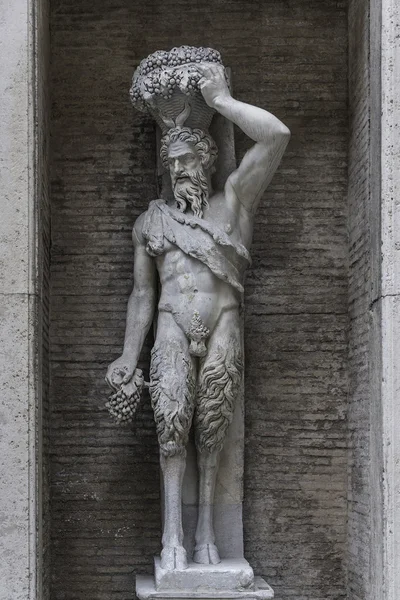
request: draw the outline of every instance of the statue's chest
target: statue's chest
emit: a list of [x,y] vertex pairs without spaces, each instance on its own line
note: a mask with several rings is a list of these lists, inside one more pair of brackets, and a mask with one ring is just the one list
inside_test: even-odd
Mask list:
[[164,251],[157,259],[158,268],[161,273],[178,275],[183,274],[190,269],[193,260],[188,256],[177,246],[166,239],[164,241]]
[[203,263],[186,254],[178,247],[166,240],[165,239],[164,253],[156,259],[161,281],[173,280],[179,288],[181,292],[197,290],[198,285],[198,281],[200,274],[211,273]]
[[237,214],[227,208],[225,198],[222,197],[217,200],[212,200],[208,209],[205,210],[204,215],[204,219],[215,225],[222,231],[229,236],[233,238],[237,237],[237,229],[238,219]]
[[167,240],[165,240],[164,245],[164,252],[163,256],[160,261],[160,263],[163,269],[172,273],[175,275],[180,275],[184,273],[189,270],[190,266],[191,259],[178,247]]

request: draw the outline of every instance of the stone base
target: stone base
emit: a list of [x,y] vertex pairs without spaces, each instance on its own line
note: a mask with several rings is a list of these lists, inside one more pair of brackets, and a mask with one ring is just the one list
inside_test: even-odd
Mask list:
[[248,562],[244,558],[238,559],[223,559],[219,564],[213,565],[206,565],[190,562],[187,569],[181,570],[168,571],[161,568],[160,557],[155,558],[155,588],[159,591],[203,591],[238,590],[251,589],[254,585],[254,573]]
[[[253,571],[246,560],[224,560],[218,565],[207,566],[190,563],[188,568],[183,571],[165,571],[159,568],[158,575],[159,584],[163,589],[157,586],[154,577],[141,575],[136,576],[136,595],[141,600],[184,600],[201,599],[228,600],[232,599],[245,600],[268,600],[274,597],[274,590],[260,577],[252,577],[251,582],[247,587],[240,587],[240,573],[244,574],[245,578]],[[232,562],[243,563],[236,566]]]

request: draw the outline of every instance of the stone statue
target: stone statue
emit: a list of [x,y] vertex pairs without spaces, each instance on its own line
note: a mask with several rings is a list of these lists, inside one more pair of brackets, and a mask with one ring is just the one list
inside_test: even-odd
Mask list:
[[[183,544],[181,495],[189,430],[194,426],[199,474],[199,508],[193,562],[212,566],[220,562],[213,529],[213,498],[220,453],[232,417],[235,400],[241,384],[243,364],[240,319],[244,272],[249,263],[254,219],[261,198],[280,162],[290,136],[288,128],[269,112],[237,100],[231,95],[225,71],[218,52],[210,49],[182,47],[169,52],[157,52],[143,61],[135,73],[131,93],[134,105],[151,112],[163,130],[160,153],[163,166],[169,171],[173,193],[171,198],[152,200],[146,212],[139,216],[133,228],[134,260],[134,287],[128,303],[126,331],[123,354],[109,366],[105,379],[114,391],[109,403],[110,411],[122,421],[133,415],[144,381],[141,372],[136,368],[144,339],[156,318],[155,340],[151,355],[149,387],[158,435],[164,486],[164,527],[162,541],[161,568],[167,571],[186,569],[188,559]],[[230,174],[223,189],[212,189],[211,177],[217,156],[217,148],[207,129],[215,110],[234,123],[255,142],[237,169]]]

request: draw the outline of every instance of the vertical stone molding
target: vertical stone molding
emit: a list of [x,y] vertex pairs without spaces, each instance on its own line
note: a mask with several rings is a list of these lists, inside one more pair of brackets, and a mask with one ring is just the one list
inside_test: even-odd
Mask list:
[[0,447],[0,477],[2,484],[0,499],[0,600],[31,600],[41,597],[39,576],[41,516],[41,360],[41,291],[42,287],[41,266],[43,253],[39,216],[43,198],[46,194],[46,181],[43,149],[47,146],[38,131],[43,125],[43,111],[38,107],[41,101],[44,63],[36,42],[40,38],[41,47],[45,44],[47,12],[42,2],[16,0],[2,3],[0,18],[0,44],[1,66],[0,89],[0,185],[2,197],[2,213],[0,222],[1,259],[0,282],[0,316],[2,324],[0,338],[0,374],[1,392],[0,415],[1,428]]
[[372,479],[379,481],[381,461],[378,457],[381,437],[380,428],[380,393],[379,389],[380,369],[380,320],[378,316],[372,317],[374,304],[380,290],[379,242],[380,204],[379,195],[380,133],[379,100],[380,96],[379,69],[373,73],[371,59],[381,53],[374,50],[381,27],[371,28],[374,15],[371,3],[363,0],[350,0],[348,17],[349,29],[349,108],[350,126],[349,149],[349,210],[348,219],[349,241],[349,316],[350,320],[348,365],[349,373],[349,393],[348,420],[350,453],[349,458],[348,523],[348,591],[350,600],[372,599],[370,571],[378,572],[379,552],[374,553],[375,566],[372,568],[372,540],[380,535],[381,526],[377,521],[372,528],[372,517],[379,514],[381,502],[381,485],[371,486]]
[[381,295],[379,300],[381,307],[382,357],[382,439],[383,461],[382,469],[383,487],[383,600],[397,600],[399,593],[400,583],[400,330],[400,121],[400,4],[395,0],[382,0],[381,61],[381,103],[382,111],[381,134],[381,245],[382,256]]
[[396,600],[400,583],[400,459],[399,420],[400,398],[400,356],[398,347],[400,336],[400,156],[398,151],[400,127],[400,8],[396,0],[383,0],[379,2],[351,0],[349,18],[350,85],[349,90],[351,133],[350,142],[349,195],[350,268],[349,291],[351,328],[349,366],[351,384],[350,388],[349,421],[351,456],[349,475],[349,562],[348,591],[350,600]]

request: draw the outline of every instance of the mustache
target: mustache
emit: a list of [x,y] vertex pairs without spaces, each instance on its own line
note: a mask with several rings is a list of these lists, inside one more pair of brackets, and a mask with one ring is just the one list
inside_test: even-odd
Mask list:
[[183,181],[188,179],[194,184],[202,186],[208,185],[207,178],[201,168],[197,170],[184,172],[176,176],[174,180],[174,188],[179,182],[183,183]]
[[194,172],[189,172],[178,175],[180,176],[175,177],[174,184],[174,188],[177,186],[181,185],[188,184],[188,180],[189,181],[195,185],[201,185],[201,173],[196,171]]

